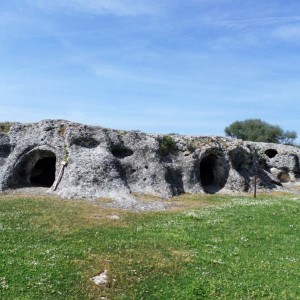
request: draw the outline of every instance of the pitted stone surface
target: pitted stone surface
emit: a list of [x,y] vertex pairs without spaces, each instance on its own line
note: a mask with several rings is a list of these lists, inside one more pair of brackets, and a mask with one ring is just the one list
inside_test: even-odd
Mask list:
[[[300,149],[296,147],[274,144],[247,142],[220,137],[186,136],[176,135],[172,136],[178,150],[174,153],[163,155],[159,145],[165,136],[154,134],[147,134],[134,131],[124,131],[84,125],[63,120],[44,120],[37,123],[22,124],[13,122],[9,131],[0,133],[0,191],[17,188],[22,188],[46,184],[45,178],[51,169],[50,163],[54,163],[55,179],[62,173],[61,179],[56,190],[51,192],[66,198],[111,198],[125,208],[136,206],[136,200],[132,194],[148,194],[165,198],[184,193],[249,192],[253,189],[253,176],[258,175],[258,189],[282,189],[282,183],[290,182],[292,184],[300,181],[300,168],[299,163]],[[68,161],[67,167],[62,168],[61,161]],[[152,205],[148,204],[150,210]]]

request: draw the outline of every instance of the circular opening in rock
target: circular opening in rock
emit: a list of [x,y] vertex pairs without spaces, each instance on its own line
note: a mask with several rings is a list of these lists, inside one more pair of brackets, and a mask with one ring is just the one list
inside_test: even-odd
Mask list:
[[269,158],[273,158],[274,157],[278,154],[277,150],[273,149],[267,149],[265,152],[265,153]]
[[200,178],[202,186],[205,192],[212,194],[217,192],[223,188],[227,180],[228,174],[228,170],[226,170],[225,161],[223,157],[220,157],[214,154],[210,154],[203,158],[200,164]]

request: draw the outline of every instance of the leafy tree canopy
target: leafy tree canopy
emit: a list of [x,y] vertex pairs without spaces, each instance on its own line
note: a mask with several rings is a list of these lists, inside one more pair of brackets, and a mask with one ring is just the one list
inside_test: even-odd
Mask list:
[[229,137],[258,142],[278,143],[285,144],[292,144],[297,137],[297,133],[294,131],[285,131],[277,125],[273,125],[263,121],[259,119],[246,119],[248,120],[234,122],[224,129],[225,133]]

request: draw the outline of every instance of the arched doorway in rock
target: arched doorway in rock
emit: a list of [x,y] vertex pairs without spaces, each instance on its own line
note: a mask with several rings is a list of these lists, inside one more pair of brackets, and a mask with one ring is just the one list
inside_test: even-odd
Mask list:
[[222,189],[225,185],[228,177],[229,169],[226,164],[225,158],[221,154],[221,156],[214,153],[210,153],[203,158],[200,163],[200,178],[203,189],[206,193],[214,194],[215,193]]
[[9,185],[12,187],[51,187],[55,180],[56,166],[56,157],[55,153],[49,150],[34,149],[27,153],[22,156],[17,163],[13,171],[13,173],[9,181],[10,181]]

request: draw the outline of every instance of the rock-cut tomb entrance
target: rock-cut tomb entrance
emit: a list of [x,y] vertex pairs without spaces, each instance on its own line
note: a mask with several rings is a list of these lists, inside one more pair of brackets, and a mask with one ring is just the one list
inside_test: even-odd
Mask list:
[[12,182],[14,186],[23,187],[51,187],[55,181],[56,163],[56,155],[51,151],[47,150],[43,150],[37,149],[38,150],[33,150],[22,156],[15,168],[13,174]]
[[224,157],[221,157],[214,153],[210,153],[201,160],[200,165],[200,178],[203,189],[206,193],[212,194],[217,192],[223,188],[226,183],[228,175],[228,171],[225,164]]

